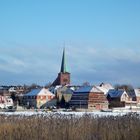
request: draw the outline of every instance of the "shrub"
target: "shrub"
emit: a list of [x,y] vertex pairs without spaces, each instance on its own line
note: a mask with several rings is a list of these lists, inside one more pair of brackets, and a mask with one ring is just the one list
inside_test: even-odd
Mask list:
[[140,116],[137,114],[130,114],[122,116],[112,116],[104,117],[94,116],[86,114],[80,117],[81,116],[69,115],[51,114],[45,116],[41,115],[27,116],[9,116],[1,115],[0,118],[0,140],[54,140],[133,140],[140,140]]

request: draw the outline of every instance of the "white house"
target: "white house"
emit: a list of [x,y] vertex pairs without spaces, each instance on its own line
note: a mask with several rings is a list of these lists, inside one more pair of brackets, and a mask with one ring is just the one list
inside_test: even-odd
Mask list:
[[39,108],[51,106],[55,105],[56,103],[55,95],[48,90],[49,89],[43,88],[41,89],[35,89],[24,95],[23,99],[23,103],[28,106],[31,107]]
[[140,89],[134,89],[136,98],[137,103],[137,107],[138,105],[140,108]]
[[102,83],[98,86],[95,87],[102,91],[106,96],[107,94],[110,89],[114,89],[114,88],[111,84],[107,83]]
[[13,105],[13,101],[12,98],[5,96],[1,96],[0,94],[0,107],[1,109],[6,108],[13,107],[14,103]]

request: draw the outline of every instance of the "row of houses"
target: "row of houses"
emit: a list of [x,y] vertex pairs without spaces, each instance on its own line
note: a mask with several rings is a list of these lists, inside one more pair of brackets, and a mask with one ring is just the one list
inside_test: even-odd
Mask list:
[[117,107],[124,107],[128,108],[133,107],[140,107],[140,89],[135,89],[134,92],[129,93],[127,92],[123,89],[115,89],[112,85],[103,83],[97,86],[70,86],[69,85],[63,86],[57,86],[46,89],[46,88],[32,90],[32,91],[28,93],[23,96],[23,105],[25,105],[31,107],[43,108],[46,107],[55,106],[58,108],[78,108],[92,110],[100,110]]
[[41,86],[34,84],[30,84],[32,85],[16,85],[18,86],[13,85],[7,86],[9,85],[1,85],[0,88],[0,95],[9,96],[13,93],[17,95],[22,94],[24,94],[28,92],[33,89],[37,89],[42,87]]
[[96,109],[98,110],[110,108],[121,107],[129,108],[136,107],[140,107],[140,89],[135,89],[134,91],[128,92],[123,89],[114,89],[114,87],[109,84],[104,84],[103,82],[100,86],[96,86],[82,87],[80,88],[76,91],[74,91],[73,95],[70,102],[70,106],[83,107],[89,109]]
[[[87,85],[77,86],[72,86],[68,85],[62,86],[63,85],[56,86],[52,86],[49,88],[38,88],[33,89],[25,94],[19,94],[18,96],[18,100],[20,104],[21,105],[28,108],[46,108],[54,106],[58,108],[75,108],[93,110],[102,110],[110,108],[123,107],[127,108],[136,107],[140,107],[140,89],[135,89],[131,92],[127,92],[126,90],[122,89],[116,89],[110,84],[102,83],[99,85],[95,85],[91,86]],[[9,97],[7,96],[2,96],[2,94],[0,100],[1,106],[4,102],[8,102]],[[8,89],[12,91],[10,92],[15,92],[10,88]]]

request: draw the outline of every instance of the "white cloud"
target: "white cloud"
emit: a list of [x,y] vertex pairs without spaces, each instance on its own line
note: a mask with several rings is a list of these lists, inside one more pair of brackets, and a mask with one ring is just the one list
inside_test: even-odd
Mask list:
[[[66,50],[68,69],[72,74],[72,78],[74,83],[81,83],[82,81],[97,82],[107,81],[110,82],[125,82],[132,81],[132,84],[138,85],[140,81],[138,76],[133,76],[139,74],[138,70],[140,70],[140,54],[139,56],[140,51],[139,47],[134,48],[133,46],[126,47],[106,47],[102,44],[103,46],[94,44],[90,45],[88,43],[87,47],[84,43],[84,46],[80,45],[70,44],[66,45]],[[18,82],[28,81],[37,82],[42,80],[47,82],[49,81],[53,81],[59,72],[60,68],[62,53],[63,46],[57,47],[53,47],[41,46],[43,47],[25,46],[20,46],[6,47],[0,47],[0,71],[5,71],[8,75],[12,77],[12,72],[15,77],[15,74],[21,74],[21,81],[19,78]],[[1,79],[1,83],[2,81],[4,79]],[[28,75],[27,77],[24,75]],[[6,80],[9,81],[9,79]],[[0,75],[1,77],[1,72]]]

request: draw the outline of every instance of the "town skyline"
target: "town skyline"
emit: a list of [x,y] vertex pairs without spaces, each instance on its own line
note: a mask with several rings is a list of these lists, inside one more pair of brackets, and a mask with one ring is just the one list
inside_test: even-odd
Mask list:
[[140,21],[139,16],[140,12],[139,5],[140,7],[140,2],[138,1],[133,2],[128,0],[111,2],[110,0],[103,2],[87,0],[89,1],[74,1],[66,2],[62,0],[60,2],[54,1],[45,1],[39,2],[30,0],[30,2],[26,0],[24,2],[10,1],[0,1],[0,18],[1,16],[0,28],[0,85],[9,84],[28,84],[35,83],[43,85],[54,80],[60,69],[62,53],[65,41],[67,67],[71,75],[71,84],[81,84],[85,82],[88,82],[92,84],[98,84],[104,82],[113,84],[130,84],[136,87],[140,86],[139,72],[140,70],[140,55],[139,57],[140,49],[140,27],[139,29]]

